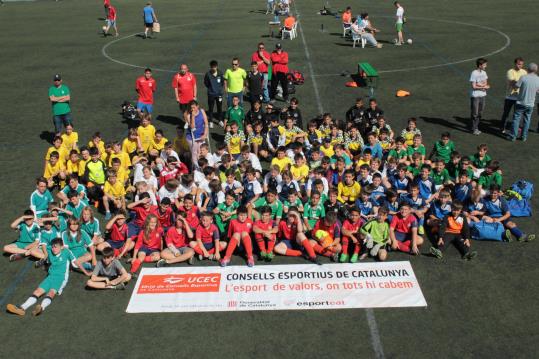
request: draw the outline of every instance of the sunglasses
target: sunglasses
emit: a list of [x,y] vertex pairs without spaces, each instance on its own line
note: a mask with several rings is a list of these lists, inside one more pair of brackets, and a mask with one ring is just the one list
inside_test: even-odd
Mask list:
[[232,66],[237,66],[240,64],[238,63],[232,63]]

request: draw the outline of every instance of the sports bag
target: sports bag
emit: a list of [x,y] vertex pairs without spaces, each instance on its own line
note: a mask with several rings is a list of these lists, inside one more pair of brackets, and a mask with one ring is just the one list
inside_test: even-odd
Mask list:
[[471,233],[471,237],[476,240],[484,240],[501,241],[503,240],[504,228],[503,224],[499,222],[495,222],[489,223],[482,220],[479,222],[472,222],[470,225]]
[[299,71],[295,70],[287,74],[287,79],[291,81],[296,85],[301,85],[303,84],[305,80],[303,74]]
[[512,184],[511,189],[511,190],[516,192],[520,194],[521,195],[523,199],[529,199],[533,196],[534,187],[533,183],[527,181],[522,179],[520,179]]
[[531,208],[528,199],[519,199],[515,197],[511,197],[507,202],[508,208],[510,212],[512,217],[530,217],[532,214]]

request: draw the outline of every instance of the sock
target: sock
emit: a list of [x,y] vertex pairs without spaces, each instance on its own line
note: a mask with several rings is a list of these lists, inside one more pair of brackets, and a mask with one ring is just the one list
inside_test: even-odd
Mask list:
[[310,258],[316,258],[316,254],[309,240],[307,239],[306,239],[301,242],[301,243],[307,253]]
[[344,255],[348,255],[348,245],[349,243],[348,238],[344,237],[342,239],[342,254]]
[[361,247],[359,243],[355,244],[352,245],[354,245],[354,249],[353,254],[359,254]]
[[407,241],[403,242],[397,241],[398,249],[403,252],[409,253],[410,251],[410,247],[411,241]]
[[215,247],[209,250],[208,251],[209,254],[214,254],[215,252]]
[[47,296],[42,300],[41,305],[42,309],[45,310],[45,308],[49,306],[51,304],[52,300],[53,299],[48,296]]
[[34,305],[37,301],[37,297],[33,295],[29,297],[20,307],[24,310],[28,309],[30,306]]
[[298,257],[302,256],[302,252],[298,250],[288,249],[287,249],[285,253],[286,256]]
[[269,240],[268,242],[267,249],[267,253],[272,253],[273,251],[273,249],[275,245],[275,240]]
[[[262,252],[266,252],[265,241],[264,239],[259,239],[258,241],[257,239],[257,244],[260,251]],[[270,245],[268,241],[268,243],[268,248]],[[269,248],[268,251],[269,253]]]
[[198,245],[193,248],[195,252],[196,253],[200,255],[204,255],[203,254],[202,248],[201,250],[200,248]]
[[517,227],[516,226],[512,228],[511,227],[510,232],[518,238],[521,238],[523,236],[523,232]]
[[132,263],[130,272],[133,273],[137,272],[142,263],[139,259],[134,259]]
[[147,255],[144,259],[144,263],[149,263],[153,262],[153,260],[151,256],[149,255]]
[[231,238],[228,244],[224,258],[229,259],[230,259],[238,243],[236,239],[235,238]]
[[327,257],[332,257],[334,253],[333,252],[332,250],[327,248],[323,248],[320,244],[315,244],[313,247],[314,251],[317,253]]
[[243,238],[242,239],[242,243],[245,248],[246,253],[248,257],[252,257],[253,255],[252,241],[250,236],[248,235]]

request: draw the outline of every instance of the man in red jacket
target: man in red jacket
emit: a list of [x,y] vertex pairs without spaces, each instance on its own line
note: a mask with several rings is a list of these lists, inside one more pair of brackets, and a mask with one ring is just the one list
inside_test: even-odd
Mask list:
[[272,71],[273,71],[271,83],[271,99],[275,99],[278,84],[280,84],[282,88],[282,94],[283,100],[288,101],[288,90],[286,77],[289,71],[288,68],[288,53],[282,50],[282,46],[280,43],[276,43],[276,49],[271,53]]
[[251,55],[251,61],[256,61],[258,65],[258,71],[261,72],[264,78],[263,85],[263,100],[266,104],[270,100],[268,88],[268,67],[271,61],[271,57],[269,53],[265,50],[265,46],[263,42],[258,43],[258,50]]

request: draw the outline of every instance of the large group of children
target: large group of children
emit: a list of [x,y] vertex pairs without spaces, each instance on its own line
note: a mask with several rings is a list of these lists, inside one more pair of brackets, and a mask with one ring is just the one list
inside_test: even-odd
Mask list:
[[[506,228],[505,239],[533,240],[533,235],[525,235],[511,219],[506,200],[501,196],[502,174],[499,162],[489,157],[487,144],[478,145],[476,153],[468,156],[459,152],[449,133],[443,132],[428,154],[414,117],[400,133],[390,125],[374,98],[366,104],[359,98],[340,121],[327,113],[304,126],[298,100],[294,97],[286,108],[279,109],[273,101],[264,105],[255,100],[249,112],[227,110],[225,140],[211,153],[209,143],[201,144],[198,162],[192,163],[183,125],[178,126],[176,137],[170,141],[151,122],[151,115],[142,113],[138,127],[131,128],[124,140],[105,141],[97,131],[88,142],[81,142],[72,124],[67,125],[63,133],[56,137],[44,157],[44,171],[30,197],[30,207],[10,225],[18,233],[18,240],[3,247],[11,262],[32,256],[36,267],[47,266],[49,275],[21,306],[9,305],[8,311],[21,315],[44,295],[42,302],[34,308],[34,314],[40,314],[64,288],[71,268],[88,275],[87,287],[98,289],[122,289],[146,261],[160,267],[186,261],[192,265],[196,259],[217,261],[222,267],[228,265],[235,253],[244,256],[249,267],[255,265],[255,258],[269,262],[277,255],[301,257],[320,265],[320,255],[342,263],[355,263],[369,256],[384,262],[392,250],[418,255],[427,237],[432,241],[431,254],[441,259],[443,249],[452,242],[467,261],[477,255],[471,250],[470,226],[479,221],[500,222]],[[103,211],[106,222],[103,229],[95,215],[97,211]],[[120,259],[130,262],[129,270],[124,269]],[[235,101],[230,108],[241,106]],[[260,160],[267,162],[264,170]]]

